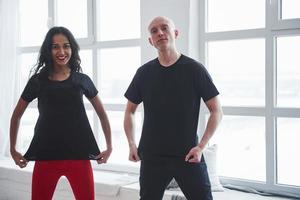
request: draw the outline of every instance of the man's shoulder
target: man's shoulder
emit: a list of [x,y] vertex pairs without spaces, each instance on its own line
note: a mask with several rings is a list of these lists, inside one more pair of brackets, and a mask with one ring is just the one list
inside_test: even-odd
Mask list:
[[149,61],[144,64],[140,67],[139,66],[138,72],[141,73],[145,72],[151,69],[152,69],[158,65],[157,58],[154,59]]
[[205,69],[204,65],[200,62],[188,56],[182,54],[182,56],[181,63],[191,70],[194,70],[199,71],[197,70],[203,71],[201,70]]

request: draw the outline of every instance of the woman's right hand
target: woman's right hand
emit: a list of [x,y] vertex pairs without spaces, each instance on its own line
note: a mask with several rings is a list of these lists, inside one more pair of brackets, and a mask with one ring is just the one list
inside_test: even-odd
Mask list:
[[28,162],[22,155],[22,154],[15,150],[11,150],[11,155],[16,165],[17,165],[21,168],[22,168],[26,167]]

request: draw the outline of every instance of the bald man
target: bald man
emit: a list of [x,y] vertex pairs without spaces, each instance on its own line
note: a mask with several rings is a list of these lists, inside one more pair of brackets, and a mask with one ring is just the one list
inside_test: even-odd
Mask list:
[[[222,117],[222,111],[218,96],[219,93],[205,67],[198,62],[180,53],[176,48],[176,39],[180,35],[172,20],[164,16],[160,16],[153,19],[149,25],[148,29],[149,33],[149,43],[157,49],[158,57],[141,66],[137,71],[124,96],[128,99],[125,113],[124,126],[125,131],[129,145],[129,160],[136,162],[141,160],[140,175],[140,200],[162,200],[165,189],[173,177],[174,178],[188,200],[212,200],[211,188],[205,161],[202,155],[203,150],[215,131]],[[141,137],[138,148],[137,147],[134,134],[134,115],[137,108],[142,101],[144,108],[144,119]],[[209,111],[209,116],[203,136],[199,142],[197,134],[197,128],[201,98],[204,101]]]

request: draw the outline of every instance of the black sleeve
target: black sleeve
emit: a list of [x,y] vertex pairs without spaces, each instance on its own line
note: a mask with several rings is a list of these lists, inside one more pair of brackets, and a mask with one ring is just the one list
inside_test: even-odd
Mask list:
[[205,102],[214,97],[218,95],[219,93],[215,85],[214,84],[212,79],[208,72],[204,66],[200,64],[199,68],[198,66],[197,68],[197,72],[195,73],[196,77],[196,85],[197,89],[200,93],[200,95],[204,102]]
[[140,75],[139,70],[138,70],[135,75],[128,88],[124,95],[127,99],[135,104],[140,104],[142,102],[142,98],[141,93],[139,88],[140,84]]
[[26,85],[21,95],[21,98],[27,102],[31,102],[33,99],[37,98],[40,86],[39,82],[38,75],[33,75],[29,80]]
[[86,97],[90,99],[94,97],[98,94],[98,91],[95,86],[91,79],[87,76],[88,75],[82,74],[83,76],[82,80],[83,92]]

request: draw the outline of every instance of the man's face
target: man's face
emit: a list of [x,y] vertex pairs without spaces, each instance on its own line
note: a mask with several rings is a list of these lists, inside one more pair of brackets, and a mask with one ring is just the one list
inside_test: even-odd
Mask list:
[[172,22],[169,21],[169,20],[162,17],[158,17],[153,20],[150,24],[148,28],[148,29],[150,33],[149,41],[151,45],[152,45],[159,50],[166,50],[171,48],[175,48],[175,40],[178,34],[178,32],[175,28]]

